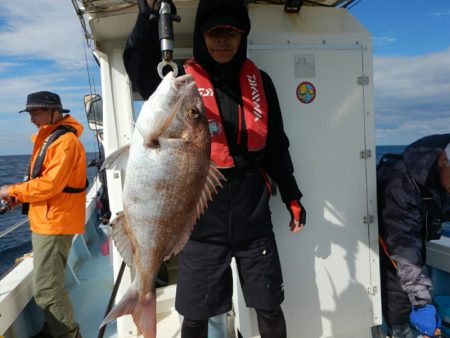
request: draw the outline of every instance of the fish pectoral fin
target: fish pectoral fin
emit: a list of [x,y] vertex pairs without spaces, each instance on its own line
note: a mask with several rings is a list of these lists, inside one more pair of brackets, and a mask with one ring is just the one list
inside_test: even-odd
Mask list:
[[121,147],[115,151],[110,154],[105,160],[101,168],[102,169],[124,170],[126,169],[129,154],[130,144]]
[[120,254],[124,261],[129,267],[133,267],[133,248],[131,244],[127,230],[129,226],[126,222],[125,216],[123,212],[119,212],[115,218],[111,221],[112,229],[112,234],[114,242]]
[[184,230],[183,235],[182,233],[178,242],[174,247],[171,253],[164,258],[165,260],[169,259],[172,255],[177,254],[184,246],[187,242],[189,238],[192,231],[193,227],[197,220],[203,213],[207,205],[208,201],[212,200],[213,195],[217,193],[217,187],[222,187],[221,180],[226,181],[225,177],[222,174],[216,167],[213,163],[211,163],[209,169],[206,180],[201,193],[197,206],[193,209],[191,214],[187,217],[187,225]]
[[149,145],[153,145],[158,144],[158,139],[171,124],[177,113],[181,108],[182,103],[183,101],[183,97],[180,97],[175,106],[172,112],[166,119],[162,120],[158,127],[153,130],[153,132],[149,133],[148,137],[143,139],[145,140],[144,144]]

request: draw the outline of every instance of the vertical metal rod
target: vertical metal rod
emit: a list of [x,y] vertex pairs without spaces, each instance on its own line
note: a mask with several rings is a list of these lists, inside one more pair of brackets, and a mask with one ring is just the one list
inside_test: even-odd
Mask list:
[[[105,318],[111,310],[113,306],[120,284],[125,268],[126,264],[123,260],[115,283],[113,288],[107,308],[104,317]],[[104,324],[100,329],[97,338],[103,338],[104,334],[106,330],[107,324]]]

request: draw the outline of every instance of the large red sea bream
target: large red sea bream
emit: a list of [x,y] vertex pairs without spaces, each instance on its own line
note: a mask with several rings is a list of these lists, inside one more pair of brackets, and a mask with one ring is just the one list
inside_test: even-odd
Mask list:
[[223,178],[220,172],[210,163],[210,135],[202,101],[192,76],[186,75],[175,78],[173,74],[169,72],[153,94],[143,105],[132,136],[131,144],[111,154],[105,162],[104,168],[123,169],[126,162],[126,172],[123,191],[123,209],[112,222],[114,242],[124,261],[136,270],[136,276],[129,290],[107,316],[101,325],[126,314],[131,314],[137,326],[145,338],[156,338],[156,298],[154,282],[162,262],[182,249],[188,239],[193,226]]

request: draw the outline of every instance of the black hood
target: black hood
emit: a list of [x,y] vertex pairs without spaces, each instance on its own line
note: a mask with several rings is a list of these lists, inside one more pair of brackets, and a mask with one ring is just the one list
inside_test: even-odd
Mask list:
[[[196,62],[214,74],[225,71],[234,73],[240,70],[242,65],[246,59],[247,47],[247,36],[250,30],[250,22],[246,5],[244,0],[200,0],[198,7],[195,23],[193,43],[193,55]],[[233,59],[227,64],[220,64],[214,61],[207,51],[202,32],[203,32],[202,25],[205,19],[219,15],[223,16],[223,13],[228,13],[235,18],[238,18],[244,28],[244,33],[242,34],[241,43],[237,53]]]
[[403,154],[405,164],[412,177],[421,185],[427,187],[434,188],[441,183],[439,183],[439,171],[437,165],[437,159],[445,148],[450,142],[450,134],[438,134],[424,137],[414,142],[406,148]]

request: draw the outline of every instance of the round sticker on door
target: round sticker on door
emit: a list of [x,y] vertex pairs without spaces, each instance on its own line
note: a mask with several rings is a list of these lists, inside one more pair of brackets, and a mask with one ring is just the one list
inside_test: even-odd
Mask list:
[[303,103],[308,104],[315,100],[316,94],[316,89],[314,85],[312,83],[308,82],[301,82],[297,87],[296,93],[297,95],[298,100]]

